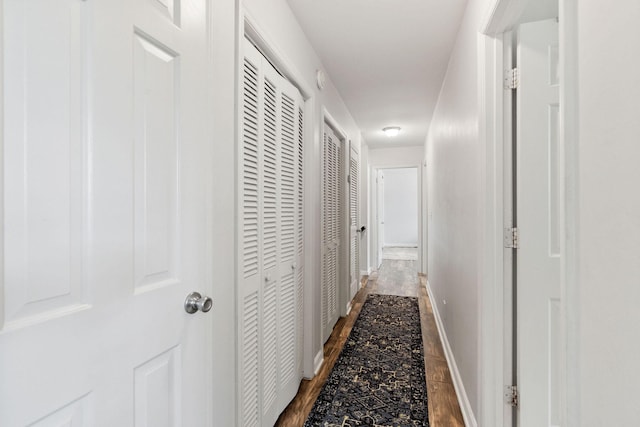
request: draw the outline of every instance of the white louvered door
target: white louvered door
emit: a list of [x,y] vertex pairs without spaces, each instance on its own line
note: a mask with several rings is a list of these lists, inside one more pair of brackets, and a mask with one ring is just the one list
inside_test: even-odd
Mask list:
[[304,228],[305,224],[304,217],[304,127],[304,106],[301,102],[297,109],[298,132],[296,140],[297,145],[296,152],[297,157],[296,162],[297,171],[296,178],[296,213],[297,217],[296,224],[296,259],[294,264],[296,287],[296,347],[297,351],[296,362],[296,371],[302,373],[303,369],[302,365],[303,357],[303,309],[304,287],[304,247],[305,243],[304,236]]
[[262,244],[259,230],[260,186],[259,166],[262,160],[259,149],[261,134],[258,123],[262,120],[261,106],[259,100],[261,96],[260,74],[261,59],[259,53],[246,48],[243,64],[242,112],[242,133],[239,168],[240,172],[239,182],[238,233],[240,234],[238,244],[238,270],[237,274],[239,302],[239,350],[240,358],[238,379],[240,396],[239,409],[239,421],[242,426],[259,426],[259,383],[258,379],[260,350],[259,324],[261,292],[260,274],[261,270],[259,252]]
[[350,299],[354,296],[358,289],[360,273],[359,266],[359,261],[360,239],[357,231],[359,218],[359,179],[359,157],[357,152],[352,146],[350,150],[349,167],[349,191],[350,237]]
[[302,319],[296,318],[301,300],[297,301],[298,293],[302,291],[302,283],[297,280],[301,278],[297,273],[298,265],[297,250],[301,248],[297,245],[297,205],[298,169],[297,165],[300,133],[298,129],[302,102],[299,92],[287,81],[281,78],[282,95],[280,99],[281,112],[280,117],[281,132],[280,145],[280,204],[280,276],[278,340],[278,379],[278,395],[286,398],[285,405],[278,408],[273,422],[292,397],[296,394],[300,379],[300,363],[297,359],[298,353],[297,348],[298,342],[296,334],[303,331],[296,326]]
[[301,377],[302,330],[299,326],[302,322],[303,252],[302,177],[303,167],[303,100],[297,89],[281,76],[249,41],[245,40],[245,53],[243,69],[242,112],[242,144],[240,148],[240,182],[238,242],[239,256],[240,328],[239,351],[242,356],[239,369],[240,419],[243,426],[272,425],[297,391]]
[[341,224],[340,220],[342,187],[340,178],[342,173],[342,153],[341,142],[330,127],[325,123],[323,142],[323,178],[322,223],[322,261],[321,294],[321,317],[323,337],[323,342],[328,339],[339,316],[338,302],[339,270],[339,259],[341,235]]

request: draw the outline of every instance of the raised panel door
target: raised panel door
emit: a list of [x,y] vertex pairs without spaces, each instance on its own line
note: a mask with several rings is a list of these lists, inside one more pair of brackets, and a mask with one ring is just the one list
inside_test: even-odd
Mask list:
[[207,25],[205,0],[113,0],[106,2],[85,1],[1,0],[2,76],[2,174],[3,236],[0,329],[0,425],[9,427],[29,425],[122,426],[212,425],[211,345],[213,332],[205,313],[187,314],[182,305],[191,290],[210,295],[212,289],[208,210],[201,207],[212,198],[204,182],[209,178],[207,159],[211,159],[206,94]]
[[561,257],[559,236],[560,212],[560,199],[559,88],[558,24],[555,19],[520,25],[518,32],[517,62],[520,73],[520,84],[517,90],[517,217],[519,233],[519,248],[516,252],[517,260],[517,343],[518,367],[517,378],[520,396],[519,426],[559,426],[562,418],[561,383],[561,364],[560,263]]

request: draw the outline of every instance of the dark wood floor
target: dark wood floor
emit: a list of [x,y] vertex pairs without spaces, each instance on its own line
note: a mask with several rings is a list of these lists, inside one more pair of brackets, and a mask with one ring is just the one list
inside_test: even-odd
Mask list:
[[451,427],[464,426],[463,420],[449,370],[439,336],[430,302],[426,290],[426,277],[416,277],[414,263],[410,261],[385,260],[380,270],[379,278],[363,279],[363,286],[354,298],[351,311],[348,316],[339,319],[324,347],[324,362],[318,374],[311,380],[302,381],[297,395],[280,416],[275,425],[279,427],[289,427],[302,426],[313,406],[352,328],[368,293],[377,293],[419,297],[419,301],[425,358],[429,419],[431,427]]

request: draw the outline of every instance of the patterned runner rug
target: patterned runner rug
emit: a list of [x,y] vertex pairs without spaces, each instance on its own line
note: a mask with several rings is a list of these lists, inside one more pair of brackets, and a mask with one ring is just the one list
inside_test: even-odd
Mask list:
[[381,427],[402,426],[428,426],[427,397],[419,307],[417,298],[386,295],[370,294],[365,302],[346,343],[306,422],[305,427],[317,426],[334,427],[377,426]]

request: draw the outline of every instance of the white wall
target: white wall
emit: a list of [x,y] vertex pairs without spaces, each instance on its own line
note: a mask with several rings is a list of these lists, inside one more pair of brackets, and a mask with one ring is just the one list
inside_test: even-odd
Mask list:
[[416,168],[400,168],[398,169],[384,169],[384,199],[383,203],[385,227],[383,246],[418,246],[418,204],[420,195],[418,193],[418,172]]
[[570,285],[569,295],[574,312],[570,312],[571,334],[572,355],[578,357],[571,364],[579,368],[577,390],[574,395],[579,398],[579,407],[573,407],[581,419],[572,419],[569,425],[580,426],[638,425],[640,418],[640,365],[638,361],[640,353],[640,226],[640,37],[640,3],[636,0],[621,0],[605,4],[596,0],[580,0],[578,8],[578,120],[579,140],[572,145],[577,151],[577,181],[574,190],[579,214],[574,223],[576,235],[569,235],[569,243],[577,248],[576,258],[577,275]]
[[[564,246],[568,253],[564,274],[563,295],[566,299],[568,377],[567,426],[636,425],[640,417],[640,407],[636,400],[640,393],[640,338],[636,325],[640,324],[640,193],[637,186],[640,181],[640,79],[640,3],[635,0],[624,0],[606,5],[596,0],[561,0],[561,26],[569,22],[568,42],[575,30],[577,46],[570,45],[566,55],[576,58],[577,67],[570,67],[567,86],[576,86],[564,108],[568,118],[564,126],[575,127],[577,134],[574,139],[565,141],[567,190],[565,196],[567,227]],[[480,382],[479,349],[486,344],[479,341],[479,269],[483,236],[479,218],[484,208],[478,183],[485,179],[482,163],[482,147],[478,147],[477,25],[482,14],[487,13],[490,0],[470,1],[450,63],[426,144],[429,215],[429,251],[436,256],[429,258],[429,282],[473,412],[478,414]]]
[[424,154],[424,148],[421,146],[414,146],[410,147],[400,147],[369,149],[369,163],[371,167],[375,168],[410,167],[415,166],[420,164]]
[[[273,52],[287,63],[295,78],[295,84],[305,87],[312,99],[312,110],[307,119],[311,121],[311,139],[306,141],[305,177],[306,217],[306,232],[305,237],[307,254],[305,262],[305,301],[305,337],[304,373],[306,377],[311,377],[323,356],[323,346],[320,329],[320,283],[321,255],[320,222],[321,196],[320,192],[322,127],[325,109],[359,150],[361,143],[360,131],[327,73],[326,85],[322,91],[316,87],[316,70],[325,69],[285,0],[241,0],[240,6]],[[343,286],[348,287],[348,277]]]
[[478,30],[483,17],[487,12],[487,0],[470,0],[458,34],[425,145],[427,163],[428,207],[428,281],[432,291],[432,297],[443,322],[443,326],[472,411],[478,413],[480,380],[479,323],[480,308],[479,291],[480,284],[481,222],[482,199],[481,194],[482,170],[480,166],[482,149],[479,138],[478,59]]

